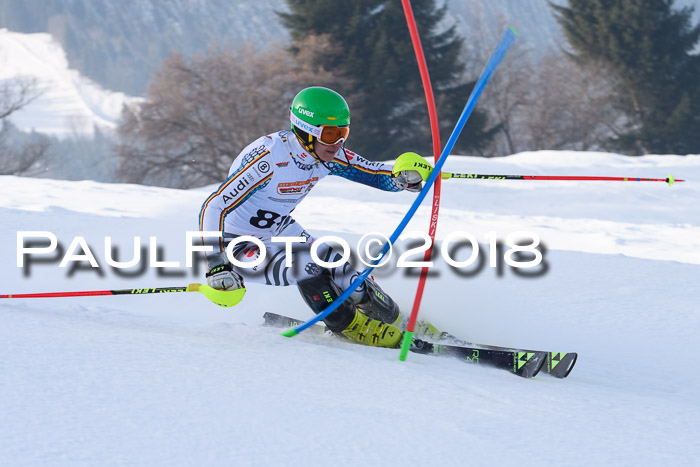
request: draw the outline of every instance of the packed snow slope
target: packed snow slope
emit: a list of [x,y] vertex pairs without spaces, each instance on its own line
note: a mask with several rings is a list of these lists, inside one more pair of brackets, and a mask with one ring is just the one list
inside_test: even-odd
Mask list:
[[[399,362],[397,350],[370,348],[304,333],[292,339],[280,337],[280,330],[261,326],[263,312],[270,310],[307,320],[310,316],[296,289],[249,285],[245,300],[234,308],[219,308],[197,293],[104,297],[0,300],[0,465],[639,465],[694,465],[699,457],[700,377],[696,371],[700,328],[700,156],[649,156],[634,158],[610,154],[544,151],[496,159],[450,157],[446,171],[491,174],[594,175],[688,179],[673,186],[644,182],[569,182],[444,180],[438,234],[441,239],[456,231],[470,232],[481,242],[479,263],[457,271],[437,257],[420,313],[439,327],[474,342],[579,353],[579,362],[568,379],[558,380],[542,375],[530,380],[452,359],[410,354],[406,363]],[[196,230],[199,208],[214,186],[188,191],[126,185],[0,177],[1,294],[78,290],[165,287],[203,281],[203,273],[180,267],[118,271],[105,265],[104,238],[110,236],[124,262],[133,256],[135,236],[147,251],[151,235],[157,238],[160,261],[185,262],[185,231]],[[353,244],[366,232],[392,233],[416,194],[379,192],[333,176],[322,181],[293,215],[312,233],[339,235]],[[49,255],[52,261],[17,267],[17,231],[52,231],[66,252],[74,237],[83,236],[101,267],[59,267],[60,255]],[[501,239],[521,230],[537,233],[545,247],[543,264],[522,274],[507,266],[491,267],[487,232]],[[418,279],[387,266],[377,271],[376,279],[404,310],[410,310]],[[407,231],[426,231],[429,209],[421,208]],[[467,257],[468,248],[454,254]]]

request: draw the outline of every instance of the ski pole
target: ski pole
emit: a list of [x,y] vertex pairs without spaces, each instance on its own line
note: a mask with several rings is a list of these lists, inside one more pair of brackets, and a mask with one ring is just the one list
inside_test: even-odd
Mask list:
[[145,288],[114,290],[81,291],[69,292],[34,293],[22,294],[12,294],[0,295],[0,299],[21,298],[47,298],[70,297],[115,295],[136,295],[160,293],[193,292],[200,292],[211,301],[216,304],[223,307],[230,307],[239,303],[244,297],[246,290],[245,288],[238,289],[231,291],[223,291],[215,289],[205,284],[193,283],[185,287]]
[[442,179],[450,179],[454,178],[461,179],[482,179],[505,180],[540,180],[573,181],[638,181],[661,182],[666,182],[670,186],[677,182],[683,182],[686,180],[680,179],[676,179],[671,175],[664,179],[660,178],[626,177],[612,177],[590,176],[555,176],[533,175],[496,175],[478,174],[456,173],[451,173],[443,171],[441,175]]

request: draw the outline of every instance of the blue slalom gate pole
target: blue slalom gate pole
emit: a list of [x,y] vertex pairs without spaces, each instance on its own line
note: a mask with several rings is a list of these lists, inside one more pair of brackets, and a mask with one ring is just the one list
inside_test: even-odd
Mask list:
[[373,265],[366,268],[360,274],[341,295],[324,310],[308,321],[285,331],[281,334],[286,337],[293,337],[326,317],[340,306],[364,281],[380,262],[401,234],[415,213],[434,183],[444,164],[474,108],[483,90],[494,71],[515,39],[517,34],[513,28],[509,27],[504,34],[481,74],[444,149],[423,188],[396,229],[384,245],[378,257],[374,260]]

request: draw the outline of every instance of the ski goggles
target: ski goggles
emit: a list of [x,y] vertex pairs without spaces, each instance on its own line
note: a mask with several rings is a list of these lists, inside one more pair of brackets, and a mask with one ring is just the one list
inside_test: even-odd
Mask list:
[[334,145],[340,142],[345,142],[348,138],[350,129],[349,126],[338,126],[326,125],[316,126],[308,124],[297,117],[290,111],[290,117],[291,123],[295,126],[317,138],[320,143],[326,145]]

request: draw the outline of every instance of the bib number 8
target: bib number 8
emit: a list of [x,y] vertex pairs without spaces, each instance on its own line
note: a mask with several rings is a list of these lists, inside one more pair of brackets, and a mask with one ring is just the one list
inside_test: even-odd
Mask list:
[[258,228],[262,229],[266,229],[271,227],[281,216],[280,214],[273,212],[259,209],[256,216],[250,218],[250,224]]

